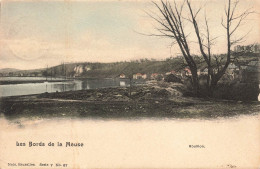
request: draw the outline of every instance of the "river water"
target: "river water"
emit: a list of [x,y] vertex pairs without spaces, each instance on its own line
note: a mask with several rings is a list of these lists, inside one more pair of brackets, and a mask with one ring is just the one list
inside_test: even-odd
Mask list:
[[[116,87],[124,87],[129,86],[129,80],[127,79],[83,79],[81,80],[77,80],[62,82],[53,82],[35,83],[13,84],[4,85],[0,85],[0,97],[9,96],[27,95],[34,94],[38,94],[47,92],[51,93],[52,92],[57,92],[71,91],[82,90],[99,88]],[[2,77],[1,76],[0,81],[25,81],[44,80],[47,78],[41,77]],[[135,84],[146,83],[142,80],[138,80],[133,83]],[[53,80],[62,80],[62,78],[53,78]],[[258,96],[258,101],[260,101],[260,93]],[[259,87],[260,89],[260,84]]]
[[[12,84],[4,85],[0,85],[0,96],[12,96],[23,95],[38,94],[46,92],[50,92],[49,93],[58,91],[59,92],[69,91],[82,90],[100,88],[126,86],[130,85],[129,84],[129,80],[125,79],[83,79],[81,80],[76,80],[61,82],[54,82],[34,83]],[[0,81],[8,80],[11,81],[19,81],[23,80],[24,81],[45,80],[45,78],[35,77],[2,77],[4,78],[0,78]],[[63,80],[60,78],[56,78],[58,79],[52,79],[55,80]],[[143,83],[145,82],[139,81],[136,82],[139,83]]]

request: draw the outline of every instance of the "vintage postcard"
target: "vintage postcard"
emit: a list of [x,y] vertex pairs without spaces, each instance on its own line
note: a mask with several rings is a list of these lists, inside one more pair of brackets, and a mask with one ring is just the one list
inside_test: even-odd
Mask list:
[[260,72],[259,62],[260,52],[260,0],[103,0],[1,0],[0,5],[0,169],[78,169],[103,168],[260,168],[260,99],[259,90]]

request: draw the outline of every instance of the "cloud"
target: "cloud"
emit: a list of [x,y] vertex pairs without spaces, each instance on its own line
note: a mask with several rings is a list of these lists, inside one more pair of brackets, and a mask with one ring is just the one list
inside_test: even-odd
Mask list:
[[8,67],[16,65],[20,68],[25,69],[41,68],[47,65],[52,66],[59,64],[64,61],[67,62],[109,62],[131,60],[141,58],[160,58],[160,56],[169,56],[169,50],[165,47],[161,48],[157,46],[157,50],[152,50],[149,48],[144,48],[140,46],[133,45],[120,47],[116,44],[112,43],[108,38],[100,36],[90,32],[86,32],[77,37],[71,37],[64,41],[52,41],[51,39],[48,41],[41,39],[34,38],[14,39],[3,39],[0,41],[2,45],[1,46],[0,60],[3,64],[0,65],[3,67]]
[[[67,62],[109,62],[129,60],[144,58],[152,58],[161,59],[176,55],[179,51],[178,46],[169,47],[172,41],[171,39],[152,37],[139,34],[136,32],[149,34],[154,32],[154,23],[150,17],[145,14],[145,9],[153,11],[152,4],[148,1],[116,1],[109,3],[104,3],[102,7],[96,2],[90,3],[81,3],[75,4],[71,3],[66,9],[64,3],[60,2],[49,5],[42,2],[29,3],[36,8],[30,8],[22,2],[10,4],[9,8],[5,7],[2,14],[0,30],[0,63],[1,68],[18,66],[17,68],[27,69],[36,68],[41,68],[47,65],[52,66],[59,64],[64,61]],[[224,36],[217,39],[217,44],[213,46],[215,51],[221,53],[225,52],[226,44],[225,37],[225,33],[219,22],[219,18],[222,13],[224,1],[218,3],[215,1],[210,1],[207,6],[212,10],[208,15],[210,19],[209,23],[212,28],[212,37],[222,35]],[[247,23],[255,26],[246,43],[252,43],[259,40],[259,19]],[[191,43],[191,49],[196,53],[198,48],[196,43]],[[188,24],[186,32],[193,32],[193,27]],[[239,34],[245,33],[245,29],[240,29]],[[194,42],[194,37],[192,34],[189,40]],[[27,16],[18,16],[20,13]],[[18,10],[10,10],[12,7]],[[42,12],[45,10],[49,12]]]

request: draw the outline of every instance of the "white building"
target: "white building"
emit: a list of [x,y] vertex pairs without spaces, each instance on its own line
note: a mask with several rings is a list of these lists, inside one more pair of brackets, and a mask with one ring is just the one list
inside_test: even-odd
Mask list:
[[125,74],[120,74],[119,78],[124,79],[122,78],[126,78]]

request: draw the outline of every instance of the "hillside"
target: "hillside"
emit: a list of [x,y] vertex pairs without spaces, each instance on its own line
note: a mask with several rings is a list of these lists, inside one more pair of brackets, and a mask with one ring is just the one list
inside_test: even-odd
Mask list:
[[94,78],[112,78],[119,77],[119,75],[123,73],[123,74],[131,76],[135,73],[145,73],[149,74],[154,73],[163,73],[168,72],[172,70],[182,69],[183,65],[181,63],[183,62],[181,58],[171,58],[163,61],[151,60],[147,60],[149,59],[127,62],[123,62],[103,63],[95,62],[71,63],[63,64],[52,67],[40,69],[30,70],[16,70],[8,72],[3,73],[4,76],[48,76],[59,77],[64,76],[71,77]]
[[[102,63],[97,62],[95,63],[88,62],[80,63],[71,63],[63,65],[59,65],[51,68],[46,71],[46,70],[42,73],[55,76],[64,76],[71,77],[96,78],[112,78],[119,77],[120,74],[124,74],[128,77],[136,73],[139,73],[151,75],[152,73],[156,73],[163,74],[173,70],[177,72],[184,69],[185,65],[182,57],[177,57],[173,58],[168,58],[162,61],[154,60],[144,59],[128,62],[124,62]],[[252,61],[259,59],[259,53],[236,53],[233,55],[234,59],[234,64],[239,65],[245,65]],[[204,69],[206,66],[205,62],[201,64],[198,64],[198,69]],[[200,63],[200,58],[197,56],[195,56],[195,60]],[[223,59],[225,62],[225,55],[220,55]]]
[[[120,74],[124,74],[129,77],[136,73],[139,73],[151,75],[152,73],[156,73],[163,74],[170,71],[175,70],[173,71],[178,71],[182,70],[185,66],[184,62],[182,57],[176,57],[174,58],[168,58],[164,60],[160,61],[156,60],[142,59],[134,61],[128,62],[120,62],[106,63],[92,62],[72,63],[68,63],[59,65],[52,67],[39,69],[29,70],[24,70],[10,69],[8,68],[0,70],[1,75],[4,76],[48,76],[59,77],[63,76],[70,77],[93,78],[112,78],[119,77]],[[254,60],[259,60],[259,53],[245,53],[234,53],[233,55],[234,65],[245,65]],[[198,69],[202,69],[206,68],[206,63],[202,63],[198,65]],[[201,58],[195,55],[195,61],[200,62]],[[225,55],[219,55],[219,57],[222,57],[222,61],[225,61]]]
[[4,69],[0,69],[0,73],[6,73],[19,71],[19,69],[9,68],[2,68]]

